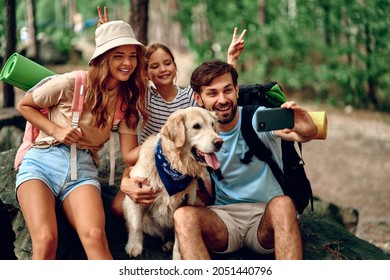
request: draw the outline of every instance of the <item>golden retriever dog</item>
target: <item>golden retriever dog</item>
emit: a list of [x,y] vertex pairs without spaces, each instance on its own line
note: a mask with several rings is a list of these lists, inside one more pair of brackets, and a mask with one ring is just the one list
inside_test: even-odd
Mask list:
[[173,245],[173,259],[181,259],[177,240],[172,241],[174,234],[173,214],[177,208],[186,205],[192,205],[196,202],[197,176],[199,178],[207,165],[214,169],[219,169],[219,162],[214,153],[221,149],[223,141],[218,135],[218,118],[215,113],[198,107],[191,107],[178,110],[171,114],[158,136],[151,136],[142,144],[138,161],[130,172],[130,177],[145,177],[151,185],[143,187],[155,190],[161,189],[156,199],[150,206],[144,207],[135,203],[127,195],[123,203],[123,210],[128,232],[128,241],[125,249],[128,255],[132,257],[139,256],[143,250],[144,233],[156,237],[161,237],[165,243],[162,250],[171,250]]

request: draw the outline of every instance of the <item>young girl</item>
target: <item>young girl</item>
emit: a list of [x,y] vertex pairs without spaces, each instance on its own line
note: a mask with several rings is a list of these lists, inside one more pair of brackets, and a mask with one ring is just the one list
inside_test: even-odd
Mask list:
[[[85,101],[78,128],[71,128],[71,111],[75,78],[73,72],[56,76],[26,96],[18,103],[17,108],[27,120],[40,129],[40,133],[33,145],[24,157],[17,175],[16,190],[17,198],[32,239],[33,259],[55,259],[57,247],[58,233],[55,209],[58,202],[61,206],[67,218],[78,234],[88,259],[112,259],[105,232],[105,219],[97,168],[99,161],[98,151],[109,138],[118,97],[122,98],[124,118],[119,125],[119,131],[122,156],[126,157],[130,150],[127,144],[137,140],[137,135],[132,134],[138,124],[140,116],[148,118],[144,109],[145,87],[143,75],[145,47],[135,37],[131,26],[122,21],[113,21],[97,27],[95,35],[96,49],[89,63],[90,69],[87,74],[87,84],[84,91]],[[77,146],[77,180],[70,180],[70,147],[74,142]],[[47,118],[39,111],[43,108],[49,108],[49,114]]]

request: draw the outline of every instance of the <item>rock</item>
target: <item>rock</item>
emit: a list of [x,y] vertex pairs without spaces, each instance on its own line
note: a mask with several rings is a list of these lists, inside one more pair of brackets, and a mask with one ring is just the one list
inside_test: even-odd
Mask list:
[[1,108],[0,113],[0,128],[3,128],[7,126],[15,126],[24,131],[26,123],[26,121],[22,115],[14,108]]
[[14,126],[5,126],[0,129],[0,151],[3,151],[8,150],[14,148],[18,148],[19,146],[22,142],[23,135],[23,131],[18,128]]
[[[315,212],[306,211],[303,215],[300,222],[304,251],[304,259],[311,260],[375,260],[390,259],[390,255],[374,245],[364,240],[360,239],[350,232],[344,226],[344,221],[340,222],[331,213],[330,215],[328,205],[333,211],[336,206],[316,199],[314,206]],[[338,208],[338,212],[343,213],[343,209]]]
[[[358,214],[356,210],[348,208],[342,209],[333,204],[316,199],[314,206],[314,212],[306,209],[300,220],[300,224],[304,249],[304,260],[336,260],[340,259],[357,260],[390,260],[390,255],[367,241],[358,238],[353,233],[358,221]],[[115,259],[129,259],[125,252],[124,248],[127,241],[127,231],[123,220],[117,218],[111,214],[109,209],[112,200],[115,195],[119,185],[123,166],[120,162],[120,156],[117,151],[117,159],[115,187],[108,186],[109,158],[106,146],[101,152],[101,163],[99,170],[102,186],[102,193],[106,214],[106,228],[111,251]],[[16,214],[12,223],[16,237],[15,246],[15,254],[18,259],[31,259],[31,243],[28,232],[14,195],[15,175],[13,168],[13,161],[16,148],[0,153],[0,199],[6,204],[15,208]],[[76,233],[69,225],[61,212],[58,208],[57,214],[59,227],[59,239],[57,259],[85,259],[86,257]],[[135,259],[162,260],[169,260],[172,254],[161,251],[162,240],[146,236],[144,242],[145,247],[142,256]],[[245,249],[229,255],[213,255],[213,259],[274,259],[273,255],[266,256],[258,255]]]

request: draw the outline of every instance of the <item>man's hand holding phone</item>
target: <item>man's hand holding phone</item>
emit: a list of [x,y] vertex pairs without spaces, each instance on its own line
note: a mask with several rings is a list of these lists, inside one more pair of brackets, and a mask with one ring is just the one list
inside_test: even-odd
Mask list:
[[313,120],[307,110],[299,106],[293,101],[282,103],[281,108],[284,109],[290,109],[293,114],[293,128],[285,127],[284,129],[276,130],[275,133],[278,136],[286,140],[291,141],[306,142],[314,138],[317,133],[317,127],[314,123]]

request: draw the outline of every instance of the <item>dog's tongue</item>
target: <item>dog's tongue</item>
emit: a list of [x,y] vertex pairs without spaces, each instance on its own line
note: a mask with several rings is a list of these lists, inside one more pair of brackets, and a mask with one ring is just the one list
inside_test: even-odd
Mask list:
[[204,155],[206,163],[209,166],[215,170],[216,170],[220,167],[220,163],[215,154],[216,153],[208,153]]

